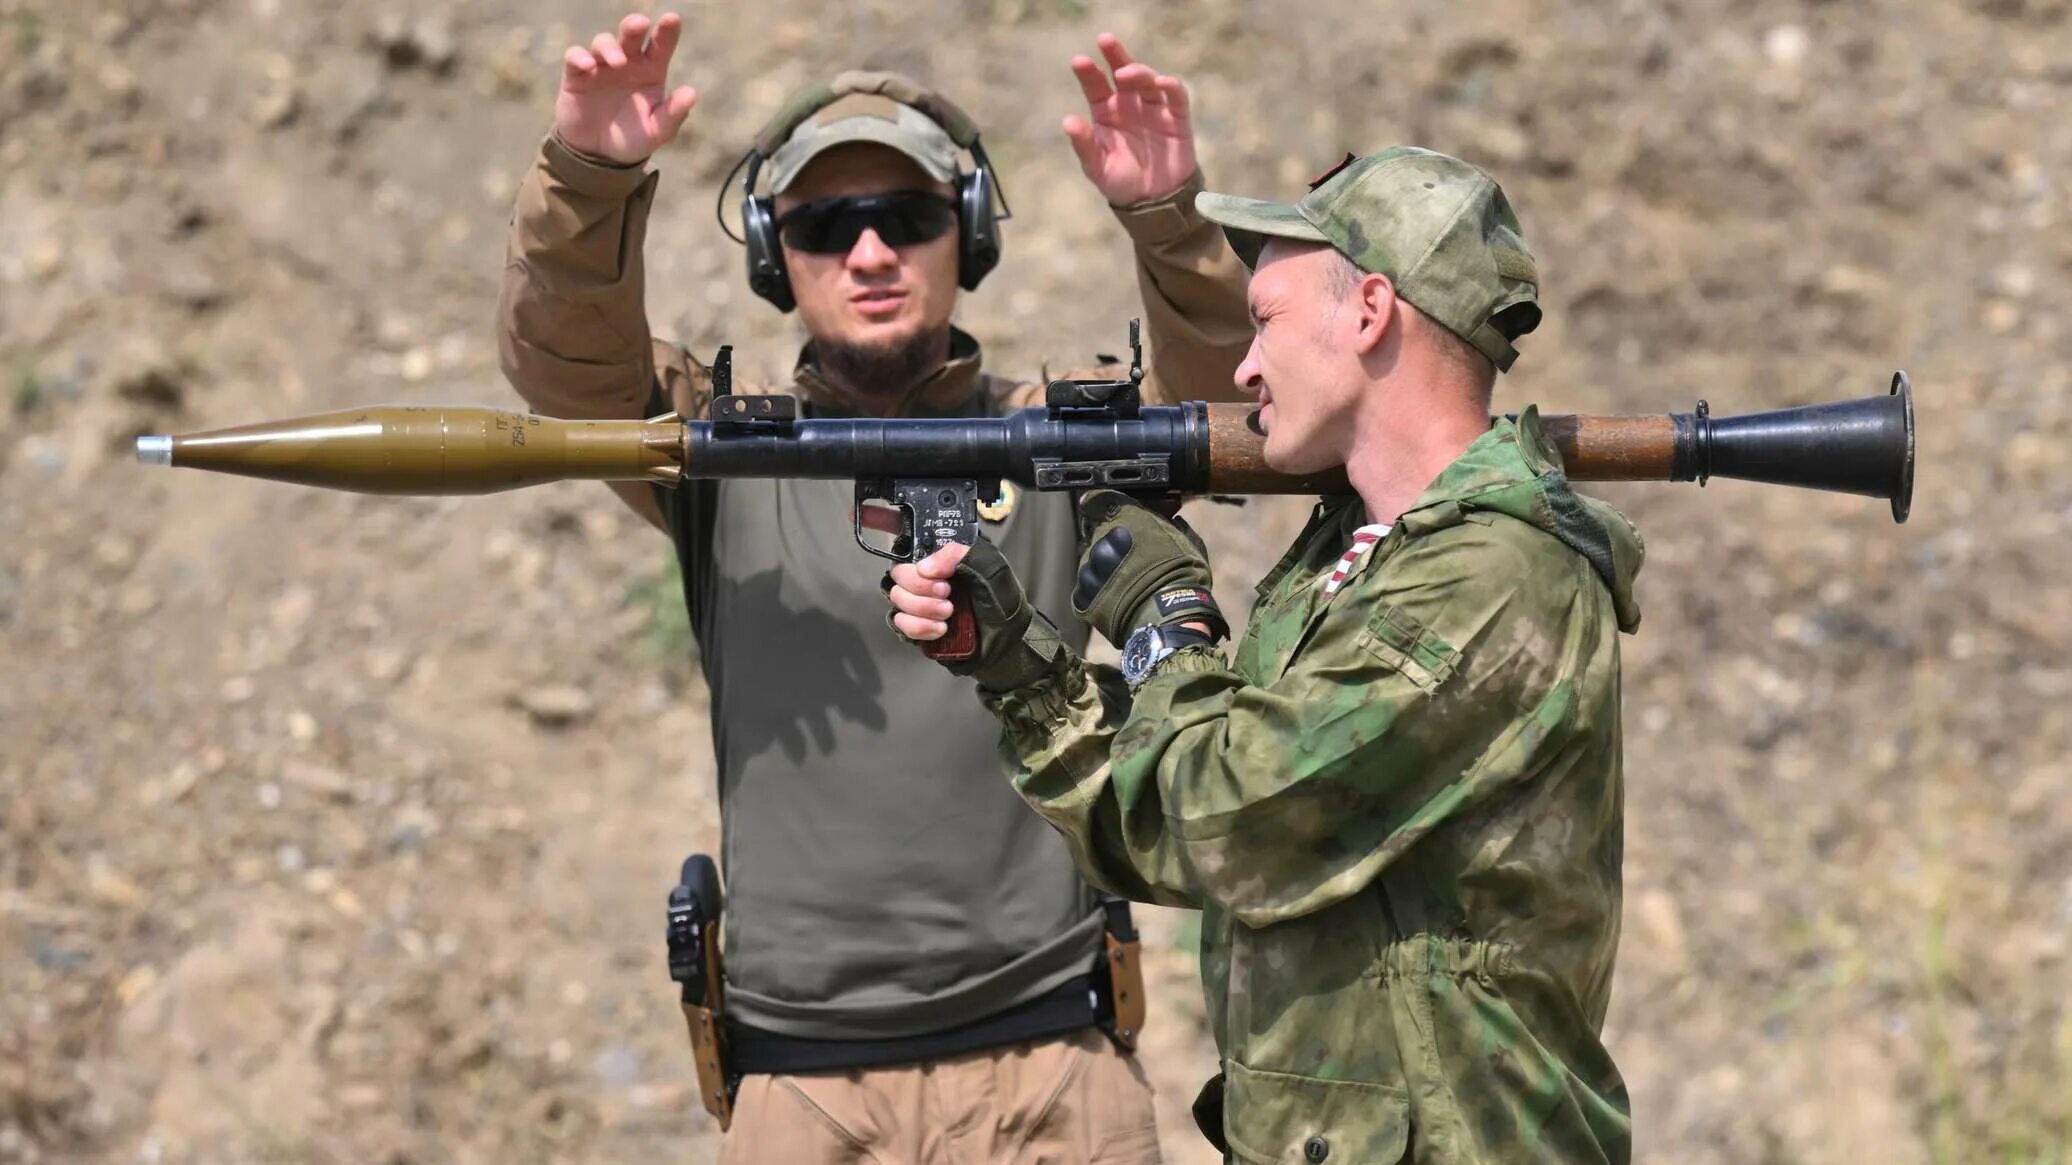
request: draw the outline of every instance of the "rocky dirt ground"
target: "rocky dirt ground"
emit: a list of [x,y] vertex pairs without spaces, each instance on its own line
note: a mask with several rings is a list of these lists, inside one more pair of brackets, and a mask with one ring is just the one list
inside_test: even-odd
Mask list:
[[[480,500],[378,500],[134,466],[131,437],[386,400],[506,403],[489,331],[509,196],[547,122],[559,50],[618,14],[599,0],[320,4],[299,0],[0,0],[0,1143],[0,1162],[630,1161],[711,1154],[658,944],[660,901],[681,853],[714,840],[704,697],[686,651],[663,546],[594,487],[569,485]],[[1508,184],[1547,271],[1550,317],[1499,400],[1574,411],[1687,409],[1702,395],[1723,413],[1871,394],[1902,366],[1919,386],[1921,470],[1911,523],[1896,528],[1882,502],[1737,484],[1606,488],[1649,535],[1644,629],[1628,643],[1629,907],[1609,1039],[1632,1085],[1641,1159],[1703,1163],[2072,1161],[2072,591],[2063,584],[2072,532],[2072,137],[2072,22],[2065,0],[1817,0],[1131,4],[776,1],[689,8],[685,74],[707,94],[686,139],[669,149],[650,250],[655,327],[701,348],[732,341],[749,373],[788,367],[794,327],[752,299],[710,214],[714,184],[782,92],[861,60],[930,74],[980,116],[1015,205],[1006,265],[962,311],[1003,367],[1074,364],[1118,342],[1133,301],[1120,237],[1078,175],[1055,123],[1077,100],[1064,60],[1105,27],[1193,85],[1212,182],[1247,194],[1285,194],[1345,151],[1410,139],[1484,162]],[[1210,1060],[1179,915],[1153,920],[1159,1007],[1146,1059],[1161,1088],[1171,1160],[1206,1161],[1182,1114]],[[1265,567],[1302,507],[1283,502],[1207,519],[1233,603]]]

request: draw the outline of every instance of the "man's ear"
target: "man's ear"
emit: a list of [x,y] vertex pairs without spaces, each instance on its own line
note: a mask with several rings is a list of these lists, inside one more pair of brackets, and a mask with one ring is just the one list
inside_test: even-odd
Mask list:
[[1385,274],[1365,273],[1354,292],[1358,320],[1354,341],[1355,352],[1363,356],[1377,349],[1388,337],[1390,330],[1399,326],[1398,312],[1399,304],[1391,281]]

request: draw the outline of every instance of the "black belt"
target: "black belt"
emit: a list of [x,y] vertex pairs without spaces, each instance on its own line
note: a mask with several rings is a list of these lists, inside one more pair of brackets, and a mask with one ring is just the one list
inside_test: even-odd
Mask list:
[[725,1025],[730,1072],[735,1076],[821,1072],[929,1061],[1094,1027],[1098,1021],[1092,978],[1080,975],[1053,990],[1010,1009],[960,1027],[922,1035],[870,1040],[828,1040],[786,1036],[730,1022]]

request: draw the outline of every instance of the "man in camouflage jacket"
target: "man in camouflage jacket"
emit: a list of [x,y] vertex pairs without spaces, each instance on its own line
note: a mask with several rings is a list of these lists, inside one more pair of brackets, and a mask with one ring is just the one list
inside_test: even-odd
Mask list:
[[1196,202],[1252,267],[1253,346],[1235,379],[1258,397],[1269,465],[1290,473],[1344,466],[1355,494],[1327,499],[1264,583],[1233,664],[1224,662],[1207,561],[1191,532],[1114,493],[1090,494],[1081,507],[1090,533],[1073,605],[1094,628],[1123,647],[1123,675],[1084,663],[1023,600],[1011,568],[983,541],[893,571],[896,628],[917,641],[940,634],[949,577],[968,578],[982,633],[976,676],[1025,799],[1063,834],[1089,880],[1136,899],[1204,909],[1202,975],[1223,1069],[1196,1104],[1205,1132],[1237,1162],[1624,1162],[1631,1153],[1626,1089],[1601,1040],[1620,917],[1622,803],[1619,636],[1639,623],[1631,589],[1642,546],[1622,515],[1572,491],[1533,408],[1492,424],[1487,412],[1495,375],[1515,360],[1514,339],[1538,325],[1537,272],[1503,192],[1484,174],[1447,156],[1400,147],[1351,160],[1292,205],[1204,194]]

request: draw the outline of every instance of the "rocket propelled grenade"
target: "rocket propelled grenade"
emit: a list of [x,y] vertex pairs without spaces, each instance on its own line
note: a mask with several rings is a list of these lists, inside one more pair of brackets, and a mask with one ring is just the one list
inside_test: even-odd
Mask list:
[[[1088,395],[1085,381],[1057,381],[1049,405],[991,418],[794,419],[794,401],[776,396],[719,396],[708,420],[686,421],[671,413],[644,420],[565,420],[484,407],[376,406],[191,434],[137,438],[138,461],[363,493],[399,495],[483,495],[558,480],[649,481],[673,486],[683,478],[854,478],[862,482],[1010,481],[1038,490],[1113,488],[1136,493],[1325,494],[1348,490],[1343,472],[1293,476],[1269,468],[1253,410],[1239,403],[1148,406]],[[1543,415],[1540,420],[1573,480],[1692,481],[1729,477],[1889,499],[1896,520],[1904,522],[1913,490],[1914,428],[1911,385],[1901,372],[1885,396],[1733,417],[1713,417],[1703,403],[1692,413],[1627,416]]]
[[[1139,495],[1214,494],[1329,494],[1350,492],[1343,468],[1316,475],[1283,474],[1267,464],[1258,415],[1245,405],[1191,402],[1156,407],[1141,404],[1142,361],[1137,320],[1131,323],[1132,362],[1127,379],[1056,380],[1047,384],[1045,405],[994,417],[886,418],[802,418],[789,396],[732,394],[730,346],[722,346],[712,366],[713,395],[707,419],[563,420],[481,407],[379,406],[195,434],[138,438],[138,460],[363,493],[437,495],[489,493],[556,480],[646,481],[674,486],[686,478],[853,478],[853,534],[864,551],[897,561],[915,561],[949,543],[977,538],[980,518],[1011,482],[1038,490],[1114,489]],[[1906,520],[1913,488],[1914,416],[1910,381],[1899,372],[1885,396],[1715,420],[1702,400],[1693,413],[1624,417],[1543,416],[1538,421],[1571,479],[1699,481],[1718,476],[1888,498],[1896,522]],[[976,649],[976,632],[963,582],[952,583],[950,632],[922,649],[936,659],[967,659]],[[882,508],[895,510],[897,535],[887,549],[865,538],[865,513]]]
[[[791,396],[733,394],[731,345],[721,345],[712,366],[709,420],[685,420],[672,412],[645,420],[564,420],[483,407],[378,406],[194,434],[137,438],[138,461],[222,472],[355,492],[410,495],[482,494],[559,480],[648,481],[672,486],[690,478],[850,478],[856,481],[858,543],[886,557],[916,557],[975,528],[978,503],[998,496],[1003,480],[1040,490],[1114,489],[1137,494],[1332,494],[1350,490],[1342,467],[1322,474],[1293,476],[1268,467],[1257,413],[1241,404],[1142,405],[1140,321],[1131,320],[1128,378],[1051,380],[1044,405],[994,417],[802,419]],[[1706,480],[1713,475],[1886,498],[1897,522],[1905,522],[1912,496],[1915,441],[1912,386],[1900,371],[1883,396],[1715,420],[1702,399],[1693,413],[1622,417],[1546,416],[1539,419],[1571,480]],[[904,513],[902,542],[889,554],[864,542],[860,515],[865,502],[889,503]]]
[[[436,495],[489,493],[556,480],[646,481],[674,486],[686,478],[847,478],[855,481],[852,523],[859,547],[894,561],[916,561],[948,543],[976,538],[980,516],[1010,481],[1036,490],[1114,489],[1136,494],[1330,494],[1350,491],[1342,468],[1318,475],[1287,475],[1268,466],[1257,414],[1238,404],[1142,405],[1139,331],[1131,321],[1132,362],[1128,379],[1051,381],[1044,406],[990,418],[801,418],[793,397],[732,394],[730,346],[714,360],[709,419],[564,420],[480,407],[380,406],[195,434],[138,438],[138,460],[366,493]],[[1630,417],[1545,416],[1539,422],[1573,480],[1697,480],[1720,476],[1888,498],[1896,521],[1905,522],[1913,488],[1914,418],[1910,381],[1899,372],[1885,396],[1715,420],[1702,400],[1693,413]],[[976,649],[976,629],[961,583],[952,583],[950,633],[922,648],[936,659],[967,659]],[[897,511],[897,534],[887,550],[865,538],[865,513],[883,508]]]

